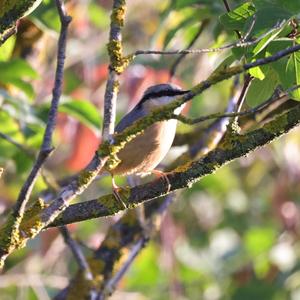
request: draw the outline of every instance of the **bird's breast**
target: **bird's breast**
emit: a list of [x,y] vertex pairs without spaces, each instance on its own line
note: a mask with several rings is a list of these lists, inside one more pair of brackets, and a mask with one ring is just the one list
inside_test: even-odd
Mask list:
[[163,159],[169,150],[173,142],[176,130],[176,120],[169,120],[167,121],[159,122],[152,125],[141,134],[125,145],[125,146],[117,155],[121,161],[117,167],[111,172],[114,174],[123,175],[127,175],[135,173],[147,173],[153,170]]

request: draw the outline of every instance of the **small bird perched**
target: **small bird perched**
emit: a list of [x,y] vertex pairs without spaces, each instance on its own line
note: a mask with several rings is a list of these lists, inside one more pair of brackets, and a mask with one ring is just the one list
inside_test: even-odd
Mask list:
[[[145,175],[151,173],[163,175],[162,172],[155,170],[156,166],[161,162],[169,150],[173,142],[176,131],[177,120],[172,119],[169,120],[157,122],[150,126],[145,131],[129,142],[125,146],[117,155],[121,161],[114,169],[110,171],[113,181],[113,187],[115,191],[118,188],[114,181],[114,175],[131,175],[129,174]],[[115,128],[115,132],[120,133],[139,119],[148,115],[155,109],[163,106],[172,102],[177,96],[185,94],[190,91],[183,90],[179,87],[173,84],[159,84],[150,87],[145,91],[142,98],[130,112],[124,116]],[[174,113],[179,114],[185,105],[183,105],[175,109]]]

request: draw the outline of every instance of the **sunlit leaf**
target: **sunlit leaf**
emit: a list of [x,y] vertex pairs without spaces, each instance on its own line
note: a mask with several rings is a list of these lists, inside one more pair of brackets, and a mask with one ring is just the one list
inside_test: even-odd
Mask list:
[[14,36],[12,36],[1,46],[0,55],[0,61],[7,61],[10,57],[12,53],[13,49],[15,45],[15,40],[16,40]]
[[251,2],[246,2],[228,13],[221,15],[219,19],[222,24],[226,29],[231,30],[243,30],[243,29],[248,18],[250,18],[255,12],[255,8],[252,4]]
[[256,67],[254,68],[253,68],[249,70],[249,74],[255,78],[260,79],[258,80],[262,80],[266,77],[265,76],[264,72],[263,72],[261,67]]
[[[300,85],[300,53],[298,52],[294,52],[296,53],[292,53],[288,61],[286,68],[286,80],[289,84],[289,87],[286,88],[288,88],[295,85]],[[300,90],[298,89],[292,92],[291,91],[291,96],[296,100],[300,101]]]

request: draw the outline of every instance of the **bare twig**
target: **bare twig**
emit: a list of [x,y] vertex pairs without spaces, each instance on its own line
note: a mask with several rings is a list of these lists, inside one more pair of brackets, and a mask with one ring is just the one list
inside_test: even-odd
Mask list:
[[52,152],[53,151],[52,142],[52,137],[56,122],[58,106],[62,90],[63,75],[66,47],[67,34],[68,26],[71,21],[71,17],[67,15],[65,11],[63,2],[60,0],[55,0],[60,17],[61,25],[61,29],[58,43],[57,62],[54,87],[52,100],[42,144],[38,156],[30,173],[19,194],[15,208],[13,214],[15,218],[22,218],[24,213],[25,207],[30,196],[31,192],[40,170],[45,161]]
[[[287,96],[289,92],[285,92],[284,94],[279,97],[274,98],[274,96],[267,100],[266,104],[262,106],[261,105],[252,109],[240,112],[222,113],[218,113],[212,114],[197,118],[189,118],[182,115],[173,115],[172,118],[176,119],[182,122],[183,123],[191,125],[200,123],[208,120],[232,117],[244,116],[260,112],[264,110],[265,106],[266,105],[283,98]],[[300,85],[299,85],[289,89],[289,91],[293,91],[300,88]]]
[[286,21],[283,21],[278,23],[272,28],[265,33],[258,37],[248,41],[240,40],[237,41],[221,47],[215,48],[192,49],[178,50],[163,51],[157,50],[137,50],[133,55],[133,56],[144,55],[154,54],[155,55],[175,55],[180,54],[178,55],[187,54],[196,54],[207,53],[218,52],[234,48],[243,48],[251,46],[257,43],[272,32],[281,28],[285,25]]
[[231,11],[231,10],[229,5],[227,1],[228,0],[223,0],[224,5],[228,13],[229,12]]
[[80,247],[76,242],[71,236],[66,226],[62,226],[59,228],[65,242],[69,247],[78,265],[81,270],[85,275],[86,280],[93,280],[93,275],[90,269],[88,262],[87,262],[85,257],[80,248]]
[[[231,10],[227,0],[223,0],[224,5],[227,11],[228,12],[232,11]],[[240,38],[241,40],[242,37],[239,31],[237,30],[235,30],[235,32],[239,39]]]
[[[221,118],[212,123],[194,143],[191,143],[189,149],[178,158],[170,167],[172,169],[180,164],[185,163],[187,159],[192,159],[199,158],[216,147],[223,137],[226,132],[230,119],[229,117]],[[239,112],[246,92],[245,87],[247,85],[245,81],[241,92],[238,87],[239,85],[239,76],[236,76],[232,86],[231,92],[231,96],[226,108],[225,113],[230,113]]]
[[0,41],[0,47],[13,35],[17,33],[17,27],[15,24],[13,27],[9,29],[1,36]]
[[[198,30],[196,34],[189,44],[185,50],[189,50],[196,42],[209,22],[208,19],[205,19],[200,25]],[[175,60],[170,69],[170,80],[174,77],[176,70],[179,65],[184,58],[187,54],[188,53],[183,53]]]
[[122,278],[128,270],[129,268],[132,264],[137,256],[144,247],[148,239],[146,237],[142,236],[135,244],[131,249],[131,251],[126,261],[119,270],[116,275],[109,280],[105,285],[104,291],[99,294],[97,300],[104,300],[107,296],[111,295],[116,288],[117,285]]
[[53,95],[47,123],[41,147],[38,156],[27,179],[21,189],[15,206],[12,213],[13,221],[11,225],[10,232],[11,237],[17,233],[24,214],[26,205],[28,201],[34,185],[41,168],[46,160],[53,150],[52,145],[52,135],[56,124],[56,120],[59,101],[61,94],[63,78],[63,73],[65,57],[67,35],[67,31],[71,18],[66,14],[62,0],[56,0],[56,3],[60,18],[61,24],[61,29],[58,44],[56,73],[55,78],[55,82],[53,90]]

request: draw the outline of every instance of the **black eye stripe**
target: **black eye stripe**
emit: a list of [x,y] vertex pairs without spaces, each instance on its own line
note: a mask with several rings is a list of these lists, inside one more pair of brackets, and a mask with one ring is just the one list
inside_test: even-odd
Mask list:
[[182,90],[166,90],[162,91],[149,93],[143,96],[143,97],[138,104],[138,106],[139,108],[142,104],[148,100],[153,98],[157,98],[167,96],[174,96],[186,94],[186,93],[190,91]]

